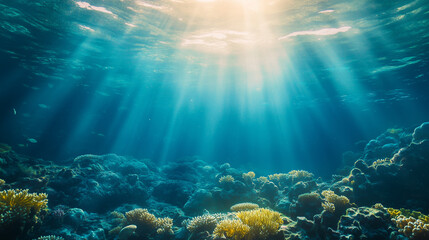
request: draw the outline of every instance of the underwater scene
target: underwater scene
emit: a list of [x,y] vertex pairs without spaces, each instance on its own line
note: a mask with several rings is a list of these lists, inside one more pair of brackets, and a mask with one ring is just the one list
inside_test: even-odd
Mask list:
[[0,240],[385,240],[429,240],[429,0],[24,0],[0,0]]

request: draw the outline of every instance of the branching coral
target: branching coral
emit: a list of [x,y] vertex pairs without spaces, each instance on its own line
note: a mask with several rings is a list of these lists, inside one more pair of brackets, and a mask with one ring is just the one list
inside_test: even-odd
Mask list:
[[293,170],[288,173],[291,178],[292,178],[292,182],[295,183],[299,181],[303,181],[312,179],[314,175],[312,173],[302,170]]
[[43,209],[47,207],[47,195],[43,193],[38,194],[32,193],[33,194],[28,193],[28,189],[23,190],[19,189],[16,190],[12,189],[0,191],[0,222],[3,223],[6,221],[14,221],[10,217],[12,216],[20,218],[23,220],[28,220],[27,218],[31,215],[36,215]]
[[7,238],[16,238],[23,233],[27,232],[30,229],[38,222],[38,216],[41,211],[47,207],[47,195],[43,193],[39,194],[32,193],[28,193],[28,189],[24,190],[18,189],[15,190],[9,189],[0,192],[0,236]]
[[255,179],[255,173],[251,171],[247,172],[249,173],[243,173],[242,176],[243,179],[246,184],[251,185],[253,182],[254,177]]
[[136,234],[139,236],[158,234],[173,234],[172,225],[173,227],[173,220],[170,218],[156,218],[153,214],[149,213],[147,209],[138,208],[131,211],[125,213],[126,219],[125,223],[128,225],[137,225]]
[[289,184],[294,184],[300,181],[307,181],[312,179],[314,175],[312,173],[302,170],[293,170],[288,173],[280,173],[269,175],[269,179],[275,183],[280,187],[283,187]]
[[245,224],[251,228],[248,234],[248,239],[264,239],[276,234],[283,223],[280,213],[267,209],[263,208],[259,208],[254,210],[248,211],[241,211],[236,214],[239,219]]
[[277,234],[280,227],[283,223],[280,213],[268,209],[262,208],[252,210],[248,211],[242,211],[235,213],[235,217],[239,219],[225,219],[220,222],[216,227],[213,233],[214,237],[225,237],[232,240],[240,240],[244,239],[249,240],[257,240],[268,239],[274,235]]
[[148,232],[156,230],[157,226],[157,220],[155,216],[153,214],[149,213],[147,209],[143,209],[139,208],[130,211],[125,214],[126,215],[127,223],[136,225],[138,229],[138,232]]
[[204,215],[195,217],[190,220],[186,225],[187,230],[192,233],[197,233],[207,231],[211,233],[216,228],[217,222],[216,217],[210,214],[206,214]]
[[322,204],[322,208],[323,207],[325,211],[333,213],[335,212],[335,205],[333,203],[327,202],[323,202]]
[[401,211],[397,209],[389,208],[387,208],[388,213],[390,214],[391,218],[395,218],[399,216],[400,214],[401,216]]
[[268,176],[269,180],[273,181],[280,182],[284,181],[288,179],[288,175],[284,173],[275,173],[277,174],[273,174]]
[[348,198],[344,196],[340,196],[329,190],[326,190],[322,192],[322,194],[325,198],[326,201],[335,205],[335,208],[339,208],[344,209],[350,204],[350,202]]
[[236,212],[241,211],[253,210],[254,209],[259,208],[259,205],[254,203],[244,202],[246,203],[239,203],[234,205],[230,208],[231,210]]
[[250,231],[250,227],[244,224],[239,220],[236,220],[226,219],[222,221],[221,221],[216,227],[213,233],[214,236],[220,238],[225,237],[228,239],[237,240],[241,240],[245,238]]
[[219,179],[219,183],[223,184],[227,183],[231,183],[234,182],[235,179],[230,175],[225,175],[227,176],[223,176]]
[[157,228],[157,234],[167,235],[171,235],[175,233],[174,232],[172,229],[173,225],[173,219],[169,218],[170,217],[167,217],[163,218],[159,218],[156,220]]
[[257,177],[257,181],[261,183],[265,183],[269,181],[267,177],[262,176],[258,178]]

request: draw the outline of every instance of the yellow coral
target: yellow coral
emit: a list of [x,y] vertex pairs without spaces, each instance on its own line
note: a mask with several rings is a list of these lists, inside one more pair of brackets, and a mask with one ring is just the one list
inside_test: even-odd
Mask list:
[[260,205],[256,204],[247,202],[243,203],[239,203],[232,206],[230,207],[231,211],[235,211],[236,212],[241,211],[252,210],[260,207],[258,206]]
[[0,186],[4,185],[5,183],[6,182],[2,179],[0,179]]
[[128,225],[129,224],[133,224],[137,226],[139,232],[148,231],[152,231],[156,230],[157,226],[157,220],[155,216],[153,214],[149,213],[147,209],[138,208],[125,213]]
[[266,238],[277,233],[280,227],[283,223],[280,213],[267,209],[263,208],[259,208],[249,211],[242,211],[236,213],[237,217],[246,225],[250,227],[250,230],[248,234],[248,239],[255,239]]
[[249,173],[243,173],[242,176],[244,179],[248,178],[253,179],[255,177],[255,173],[252,171],[247,172]]
[[257,177],[257,181],[261,183],[265,183],[269,181],[267,177],[262,176],[258,178]]
[[380,210],[383,210],[384,208],[384,207],[381,203],[378,203],[374,204],[372,208]]
[[255,173],[251,171],[247,172],[249,173],[243,173],[242,176],[243,179],[246,184],[252,184],[253,182],[254,177],[255,179]]
[[234,182],[235,179],[230,175],[225,175],[227,176],[223,176],[219,179],[219,183],[221,183],[221,184]]
[[326,212],[327,211],[333,213],[335,212],[335,205],[333,203],[327,202],[326,201],[322,203],[322,206]]
[[159,218],[156,220],[157,228],[157,233],[160,234],[174,234],[173,229],[172,231],[173,223],[173,219],[169,218],[170,217],[166,217],[164,218]]
[[415,219],[414,217],[406,217],[402,215],[401,215],[394,219],[393,220],[393,221],[399,229],[399,232],[403,233],[403,234],[411,239],[428,239],[429,237],[429,224],[426,223],[419,219]]
[[387,208],[388,213],[389,213],[391,218],[395,218],[399,216],[400,214],[401,216],[401,211],[397,209],[389,208]]
[[340,196],[334,193],[334,192],[330,190],[326,190],[322,192],[322,194],[325,198],[326,201],[335,205],[336,208],[345,208],[350,202],[348,198],[344,196]]
[[126,222],[129,226],[130,224],[138,226],[136,231],[138,235],[149,235],[154,233],[163,234],[173,234],[172,225],[173,227],[173,220],[170,218],[156,218],[153,214],[149,213],[147,209],[138,208],[125,213],[126,218]]
[[15,209],[20,211],[26,214],[31,214],[29,213],[37,214],[43,209],[47,207],[47,194],[43,193],[38,194],[34,193],[30,194],[28,193],[28,189],[23,190],[19,189],[13,190],[15,189],[5,190],[0,192],[0,206],[2,210],[5,209],[11,210]]
[[429,239],[429,216],[425,215],[418,211],[410,211],[412,210],[402,208],[400,209],[387,208],[387,212],[388,211],[392,220],[396,225],[399,229],[399,232],[411,239]]
[[293,170],[288,173],[291,177],[293,182],[295,182],[302,181],[306,179],[310,179],[313,178],[314,175],[312,173],[302,170]]
[[392,164],[393,163],[390,158],[386,158],[382,159],[379,159],[373,162],[370,167],[377,168],[379,166],[387,166]]
[[216,226],[216,227],[213,233],[214,236],[220,238],[225,237],[229,239],[236,240],[240,240],[246,237],[246,236],[250,231],[250,227],[244,224],[240,220],[236,220],[226,219],[222,221]]
[[287,180],[288,176],[287,174],[283,173],[275,173],[277,174],[273,174],[268,176],[269,178],[269,180],[274,181],[280,182],[286,180]]
[[43,193],[39,194],[31,193],[33,194],[28,193],[28,189],[24,190],[18,189],[15,190],[9,189],[0,192],[0,236],[8,235],[10,239],[18,239],[20,235],[24,234],[34,226],[39,220],[39,214],[43,209],[47,208],[47,195]]
[[213,215],[209,214],[205,214],[205,215],[195,217],[190,220],[186,227],[189,232],[194,233],[202,232],[206,231],[211,232],[215,229],[217,222],[216,217]]
[[226,237],[227,239],[238,240],[247,239],[245,240],[267,239],[277,233],[280,227],[283,223],[280,213],[268,209],[262,208],[252,210],[248,211],[241,211],[236,213],[236,217],[239,219],[226,219],[220,222],[216,227],[213,233],[214,237]]

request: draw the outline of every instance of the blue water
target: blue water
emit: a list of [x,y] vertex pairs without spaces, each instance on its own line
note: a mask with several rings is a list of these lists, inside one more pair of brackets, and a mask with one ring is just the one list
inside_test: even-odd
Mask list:
[[0,142],[10,144],[16,152],[60,162],[85,153],[101,154],[112,153],[150,159],[160,163],[195,156],[210,162],[228,163],[263,174],[302,168],[322,176],[333,173],[341,164],[342,155],[346,150],[359,151],[364,147],[358,142],[374,138],[389,128],[412,128],[429,119],[429,32],[429,4],[426,0],[406,1],[339,1],[260,1],[256,0],[206,1],[188,0],[166,1],[120,0],[97,1],[44,1],[2,0],[0,5]]

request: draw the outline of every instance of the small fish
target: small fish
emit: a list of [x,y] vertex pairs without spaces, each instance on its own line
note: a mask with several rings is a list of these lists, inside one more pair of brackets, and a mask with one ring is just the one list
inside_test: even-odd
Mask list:
[[44,109],[48,109],[50,107],[44,104],[38,104],[39,107]]
[[13,112],[15,116],[17,113],[15,108],[13,108]]
[[33,138],[27,138],[27,141],[31,143],[37,143],[37,140]]

